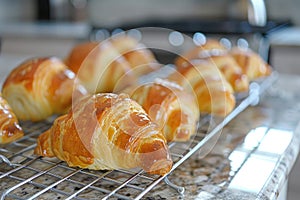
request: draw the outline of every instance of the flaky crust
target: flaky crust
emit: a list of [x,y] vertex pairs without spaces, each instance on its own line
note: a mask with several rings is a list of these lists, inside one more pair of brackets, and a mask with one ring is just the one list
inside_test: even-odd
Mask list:
[[189,62],[196,59],[204,59],[208,60],[216,65],[224,75],[226,79],[231,85],[235,92],[247,92],[249,88],[249,80],[247,76],[240,67],[233,57],[228,53],[228,49],[216,40],[210,38],[205,44],[201,46],[197,46],[186,52],[176,58],[175,63],[177,66],[181,66],[185,64],[185,62]]
[[151,119],[162,127],[164,135],[168,142],[173,141],[188,141],[192,135],[196,132],[196,125],[199,119],[200,114],[199,112],[196,98],[191,94],[184,91],[184,88],[173,82],[167,80],[157,79],[153,82],[147,83],[143,85],[137,86],[126,90],[134,100],[136,100],[145,110],[149,115]]
[[149,173],[162,175],[170,171],[172,165],[165,139],[156,124],[152,122],[141,106],[127,96],[122,94],[118,95],[110,93],[98,94],[87,97],[78,102],[69,113],[57,119],[51,129],[42,134],[39,138],[35,153],[42,156],[56,157],[67,162],[71,166],[100,170],[109,169],[131,168],[140,167]]
[[90,52],[96,48],[99,44],[98,42],[85,42],[75,45],[69,53],[68,57],[65,59],[65,63],[71,70],[77,74],[86,57],[90,54]]
[[70,68],[73,71],[77,74],[79,78],[85,86],[91,93],[108,92],[113,92],[118,89],[119,90],[123,89],[129,85],[134,84],[141,75],[144,75],[159,68],[160,66],[156,60],[152,52],[143,45],[133,38],[128,36],[115,36],[104,41],[98,42],[87,42],[75,45],[73,49],[70,52],[65,62]]
[[[113,92],[116,86],[117,85],[121,85],[124,87],[130,84],[136,80],[136,77],[132,74],[130,64],[126,60],[115,48],[109,40],[101,42],[87,42],[76,45],[74,47],[70,52],[65,62],[69,67],[73,71],[76,73],[81,82],[87,89],[90,93]],[[122,83],[118,82],[123,79],[124,80],[130,80]]]
[[235,92],[247,92],[249,88],[249,80],[247,76],[241,69],[234,59],[228,54],[226,53],[227,54],[215,55],[211,56],[206,59],[208,59],[219,68],[222,73],[223,73],[225,78],[230,84]]
[[122,56],[124,56],[136,76],[139,76],[144,75],[152,71],[157,70],[160,66],[153,53],[143,44],[139,42],[134,38],[127,35],[121,35],[119,36],[115,36],[110,39],[113,45]]
[[230,52],[230,54],[235,60],[238,64],[242,70],[248,77],[250,81],[252,81],[258,78],[263,77],[270,75],[272,70],[269,64],[268,64],[256,53],[249,49],[243,49],[236,47],[237,48],[233,48]]
[[2,144],[9,143],[18,139],[22,137],[24,134],[15,115],[5,99],[3,98],[1,92],[0,95],[0,144]]
[[122,35],[117,35],[110,38],[109,40],[116,49],[121,55],[123,55],[128,52],[134,49],[139,45],[139,41],[138,41],[134,38],[127,35],[124,35],[120,34]]
[[227,81],[224,76],[216,66],[212,63],[206,60],[193,60],[177,67],[177,69],[180,74],[176,73],[171,74],[168,79],[176,82],[184,87],[187,91],[192,90],[195,94],[197,96],[198,104],[200,112],[207,113],[222,117],[227,115],[234,109],[235,105],[235,98],[233,94],[233,90],[231,86]]
[[175,64],[178,66],[180,66],[186,62],[192,60],[197,59],[203,56],[202,53],[205,52],[204,54],[206,54],[210,52],[211,51],[220,51],[222,52],[227,50],[225,46],[224,46],[218,41],[214,39],[208,39],[203,45],[197,46],[194,47],[185,52],[183,52],[183,54],[179,56],[175,59]]
[[42,58],[36,58],[30,59],[22,63],[11,72],[4,83],[2,91],[4,96],[14,111],[19,120],[28,120],[37,121],[45,119],[54,114],[61,114],[67,112],[73,101],[72,97],[79,97],[87,94],[86,90],[79,84],[75,80],[75,74],[66,67],[58,58],[52,57],[46,57]]

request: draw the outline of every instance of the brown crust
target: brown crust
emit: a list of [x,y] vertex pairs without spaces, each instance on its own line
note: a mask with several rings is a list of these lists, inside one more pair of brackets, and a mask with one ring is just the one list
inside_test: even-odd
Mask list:
[[[94,153],[96,148],[108,148],[101,146],[92,146],[95,139],[105,135],[110,143],[104,143],[110,148],[112,152],[106,152],[115,156],[119,155],[130,156],[140,156],[139,161],[137,161],[136,166],[143,167],[144,170],[151,173],[163,174],[170,170],[172,163],[168,153],[166,142],[160,131],[150,128],[153,124],[145,112],[138,108],[134,108],[135,103],[130,103],[132,101],[126,96],[107,93],[94,95],[83,99],[75,105],[69,113],[57,119],[51,129],[40,136],[38,140],[38,145],[35,151],[36,154],[44,156],[51,156],[51,152],[57,157],[65,161],[71,166],[76,166],[88,169],[90,165],[94,164],[95,157]],[[115,106],[123,106],[122,100],[128,102],[123,105],[130,105],[134,107],[128,109],[129,115],[121,113],[116,113]],[[147,164],[155,165],[157,157],[162,162],[167,163],[164,169],[153,169]],[[115,129],[109,129],[103,134],[101,125],[104,120],[109,120]],[[151,160],[144,160],[144,155],[139,154],[144,153],[150,155]],[[97,159],[105,159],[103,154],[103,157]],[[118,120],[125,117],[127,119]],[[100,140],[105,140],[105,138],[100,138]],[[108,115],[112,118],[107,119]],[[143,130],[149,130],[145,133]]]
[[169,78],[176,81],[182,85],[190,84],[197,97],[200,112],[209,113],[219,116],[225,116],[233,110],[235,106],[235,99],[232,88],[225,79],[224,75],[220,71],[215,65],[207,60],[192,60],[194,61],[187,62],[180,66],[177,66],[178,71],[184,76],[184,78],[179,76],[178,74],[172,74]]
[[175,63],[178,67],[179,66],[188,61],[195,59],[200,58],[200,53],[204,51],[208,51],[215,50],[225,51],[227,50],[225,46],[224,46],[218,41],[214,39],[208,39],[205,44],[204,44],[200,46],[196,46],[188,51],[184,53],[176,58]]
[[[167,80],[158,79],[153,82],[143,85],[136,87],[138,88],[133,87],[126,90],[131,96],[131,98],[135,99],[145,110],[149,115],[151,119],[161,126],[164,131],[164,136],[168,142],[173,141],[186,141],[194,134],[197,121],[199,117],[199,112],[198,112],[196,99],[190,94],[184,91],[182,87],[175,83]],[[185,108],[184,104],[189,104],[189,106]]]
[[96,48],[99,44],[98,42],[86,42],[75,45],[73,48],[72,48],[68,56],[65,61],[66,65],[74,72],[77,73],[81,66],[85,58],[89,55],[92,50]]
[[[18,118],[22,120],[30,120],[35,121],[42,120],[54,114],[61,114],[66,112],[72,103],[74,101],[78,98],[87,94],[87,91],[79,83],[75,82],[75,74],[67,68],[63,62],[59,58],[53,57],[41,57],[39,58],[32,58],[25,61],[18,66],[10,73],[5,82],[2,90],[3,94],[14,110]],[[20,106],[21,102],[23,106]]]
[[21,128],[15,115],[5,99],[3,98],[1,92],[0,95],[0,144],[10,143],[11,142],[16,140],[17,139],[21,138],[24,134]]
[[249,49],[245,49],[233,48],[230,52],[230,54],[235,60],[238,64],[242,70],[248,77],[251,81],[261,77],[267,76],[271,74],[272,68],[256,53]]
[[44,62],[49,58],[39,58],[41,59],[36,58],[34,59],[29,59],[21,64],[13,70],[7,78],[3,85],[3,88],[10,84],[23,84],[25,88],[29,91],[32,91],[33,85],[33,81],[35,78],[35,74],[36,72],[43,62]]

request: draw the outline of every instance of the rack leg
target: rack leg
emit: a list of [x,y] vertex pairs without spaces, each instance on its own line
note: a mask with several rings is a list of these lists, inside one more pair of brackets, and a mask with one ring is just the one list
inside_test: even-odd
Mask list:
[[254,82],[255,83],[251,83],[249,87],[250,89],[249,95],[252,95],[253,96],[253,100],[251,104],[251,106],[255,106],[259,104],[260,98],[260,86],[259,84]]
[[11,167],[15,167],[19,165],[18,164],[14,164],[9,161],[9,159],[4,156],[0,154],[0,162],[1,164],[1,160],[5,163]]
[[181,195],[183,195],[185,191],[185,188],[174,184],[169,180],[167,176],[164,178],[164,182],[169,186],[174,189]]

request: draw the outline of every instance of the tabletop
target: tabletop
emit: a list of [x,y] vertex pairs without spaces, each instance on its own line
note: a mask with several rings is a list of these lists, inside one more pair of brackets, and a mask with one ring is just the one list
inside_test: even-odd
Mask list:
[[218,140],[209,154],[204,157],[199,151],[184,163],[169,176],[169,180],[174,184],[185,188],[185,193],[181,196],[173,189],[166,184],[162,183],[149,194],[152,198],[157,199],[165,198],[168,199],[239,199],[276,199],[282,190],[288,178],[290,171],[293,166],[298,155],[300,143],[300,95],[297,88],[300,84],[300,77],[292,75],[280,74],[275,82],[263,95],[258,105],[249,107],[228,124],[222,131]]

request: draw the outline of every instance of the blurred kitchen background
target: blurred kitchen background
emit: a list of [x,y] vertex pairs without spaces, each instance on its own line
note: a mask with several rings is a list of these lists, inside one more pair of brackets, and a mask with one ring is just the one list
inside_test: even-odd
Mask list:
[[[49,19],[54,20],[74,22],[90,22],[102,25],[114,25],[132,21],[138,21],[153,18],[161,19],[162,17],[171,19],[178,18],[187,18],[191,17],[208,18],[226,18],[230,17],[239,18],[246,18],[248,0],[186,0],[183,2],[180,0],[166,0],[162,1],[156,0],[149,1],[145,0],[129,0],[125,1],[117,0],[0,0],[1,5],[0,10],[0,22],[16,21],[31,22],[38,20],[45,20]],[[300,2],[296,0],[266,0],[265,2],[268,12],[268,18],[273,19],[291,19],[295,25],[300,25],[300,15],[298,11]],[[42,9],[45,13],[39,13]]]
[[[1,69],[14,67],[26,57],[54,55],[64,57],[75,43],[85,40],[101,38],[101,34],[98,30],[106,29],[112,31],[119,27],[131,28],[135,25],[164,25],[169,28],[177,28],[179,32],[185,30],[189,33],[196,31],[204,32],[208,30],[212,33],[222,33],[226,37],[230,37],[235,32],[246,37],[250,34],[263,37],[265,42],[261,44],[265,49],[264,56],[276,70],[282,73],[300,74],[299,56],[300,52],[300,0],[294,0],[192,0],[150,0],[129,0],[125,1],[119,0],[0,0],[0,37],[1,41],[0,64],[0,83],[2,83],[7,71]],[[299,199],[300,193],[300,161],[294,168],[289,180],[288,195],[289,200]],[[211,22],[209,26],[194,26],[198,23]],[[220,24],[219,22],[229,22],[234,24]],[[265,7],[260,5],[261,3],[265,3]],[[258,17],[254,15],[260,13]]]
[[[39,55],[52,54],[58,54],[63,57],[75,42],[86,39],[91,37],[91,30],[96,30],[102,28],[113,28],[121,26],[134,24],[141,25],[165,25],[172,24],[167,28],[175,28],[180,30],[203,31],[208,30],[206,24],[199,30],[194,26],[198,21],[205,22],[231,21],[235,22],[231,24],[216,24],[210,25],[209,30],[218,32],[229,31],[233,32],[236,31],[253,33],[257,32],[265,34],[268,33],[268,38],[271,42],[271,46],[272,56],[268,56],[271,62],[276,64],[277,69],[282,72],[293,73],[300,71],[299,67],[294,66],[299,62],[293,58],[300,53],[299,49],[297,48],[300,44],[299,38],[300,14],[298,10],[300,6],[300,1],[296,0],[199,0],[166,0],[162,1],[158,0],[129,0],[125,1],[117,0],[0,0],[0,36],[2,39],[2,53],[29,54]],[[265,27],[256,27],[252,28],[244,24],[249,21],[259,26],[266,22]],[[297,27],[288,29],[279,29],[289,23]],[[261,6],[262,1],[266,6]],[[27,48],[27,43],[32,46]],[[290,62],[290,64],[286,64],[286,60]],[[258,15],[253,17],[253,13]],[[153,22],[147,24],[143,22]],[[181,23],[186,21],[186,25]],[[132,28],[131,25],[126,28]]]

